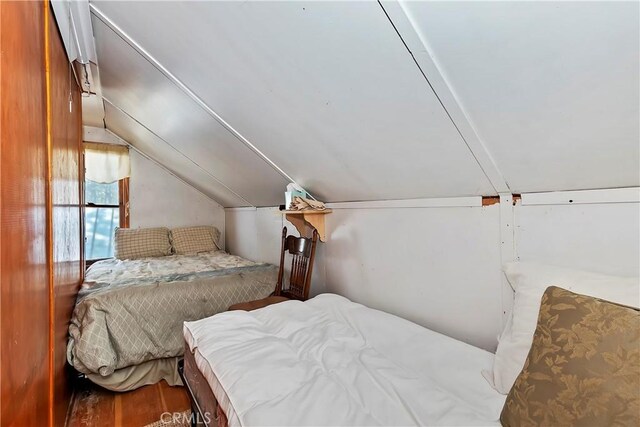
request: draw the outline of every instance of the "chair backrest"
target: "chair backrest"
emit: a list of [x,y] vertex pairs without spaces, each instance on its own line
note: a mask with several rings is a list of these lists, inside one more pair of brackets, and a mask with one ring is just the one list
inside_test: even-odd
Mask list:
[[[287,228],[284,227],[282,233],[282,240],[280,266],[277,283],[274,295],[279,296],[285,296],[291,299],[306,300],[309,294],[316,246],[318,238],[317,230],[314,230],[312,238],[307,238],[291,236],[287,236]],[[284,290],[285,256],[288,253],[291,257],[291,267],[288,288]]]

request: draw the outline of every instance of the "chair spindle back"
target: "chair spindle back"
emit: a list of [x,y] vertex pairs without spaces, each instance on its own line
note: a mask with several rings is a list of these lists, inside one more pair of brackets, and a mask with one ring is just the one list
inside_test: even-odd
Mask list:
[[[306,300],[309,294],[316,246],[318,238],[317,230],[314,230],[312,238],[308,238],[291,236],[287,236],[287,228],[284,227],[282,233],[282,241],[280,265],[278,280],[274,294],[277,296],[284,296],[291,299]],[[284,284],[283,281],[285,269],[285,256],[288,252],[292,257],[289,281],[287,289],[283,289]]]

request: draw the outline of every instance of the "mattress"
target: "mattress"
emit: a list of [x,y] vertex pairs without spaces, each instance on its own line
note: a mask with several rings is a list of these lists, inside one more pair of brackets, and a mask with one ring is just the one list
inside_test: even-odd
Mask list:
[[228,418],[229,426],[274,425],[499,425],[499,414],[506,398],[490,387],[480,372],[492,368],[493,354],[419,326],[401,318],[357,304],[337,295],[323,294],[306,302],[289,301],[250,312],[237,311],[227,312],[194,322],[185,322],[183,332],[186,343],[194,354],[196,362]]

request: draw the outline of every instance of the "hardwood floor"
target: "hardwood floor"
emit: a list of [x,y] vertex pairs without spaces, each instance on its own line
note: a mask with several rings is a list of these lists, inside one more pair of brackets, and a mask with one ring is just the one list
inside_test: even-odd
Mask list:
[[84,382],[77,387],[66,427],[142,427],[161,419],[163,413],[179,413],[190,409],[190,403],[188,395],[184,387],[170,387],[164,380],[157,384],[146,386],[130,392],[116,393],[103,389],[88,382]]

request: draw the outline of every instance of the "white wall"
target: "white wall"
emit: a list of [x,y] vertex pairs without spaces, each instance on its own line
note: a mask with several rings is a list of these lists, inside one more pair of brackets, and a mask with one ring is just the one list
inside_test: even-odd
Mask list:
[[184,182],[142,155],[134,150],[130,150],[131,169],[130,186],[130,226],[134,228],[162,226],[173,227],[197,225],[212,225],[218,228],[222,233],[221,242],[224,246],[225,218],[224,210],[219,204]]
[[484,207],[409,208],[375,209],[337,209],[327,216],[329,238],[326,248],[326,262],[327,290],[342,295],[371,307],[399,315],[429,328],[480,347],[493,350],[501,327],[501,286],[499,234],[499,205]]
[[640,207],[639,203],[599,203],[593,204],[557,205],[517,206],[515,210],[516,238],[516,256],[523,261],[536,261],[582,269],[607,274],[627,276],[640,276]]
[[[271,263],[279,266],[280,258],[282,227],[287,226],[287,235],[299,235],[295,227],[285,219],[276,206],[267,208],[234,208],[226,209],[225,214],[227,251],[254,261]],[[318,241],[314,265],[310,294],[314,296],[320,293],[326,292],[325,283],[325,264],[324,260],[326,247],[324,243]]]
[[[319,244],[311,293],[331,292],[343,295],[357,302],[402,316],[430,328],[493,351],[501,326],[499,223],[498,205],[487,207],[409,208],[381,209],[336,209],[326,217],[329,241]],[[278,263],[281,227],[288,224],[276,208],[226,209],[227,247],[231,253],[259,261]],[[296,230],[288,225],[289,230]]]
[[[343,295],[357,302],[401,316],[429,328],[477,346],[494,351],[502,328],[503,311],[511,306],[511,301],[503,301],[504,289],[500,232],[501,224],[500,205],[480,206],[445,206],[460,199],[445,199],[436,204],[444,207],[412,207],[364,208],[356,203],[342,204],[326,217],[328,241],[319,245],[321,250],[317,259],[312,293],[331,292]],[[638,276],[640,268],[640,204],[624,202],[581,204],[518,205],[514,207],[514,257],[523,261],[539,261],[557,265],[625,276]],[[226,210],[228,251],[253,259],[277,264],[282,217],[276,208]]]

